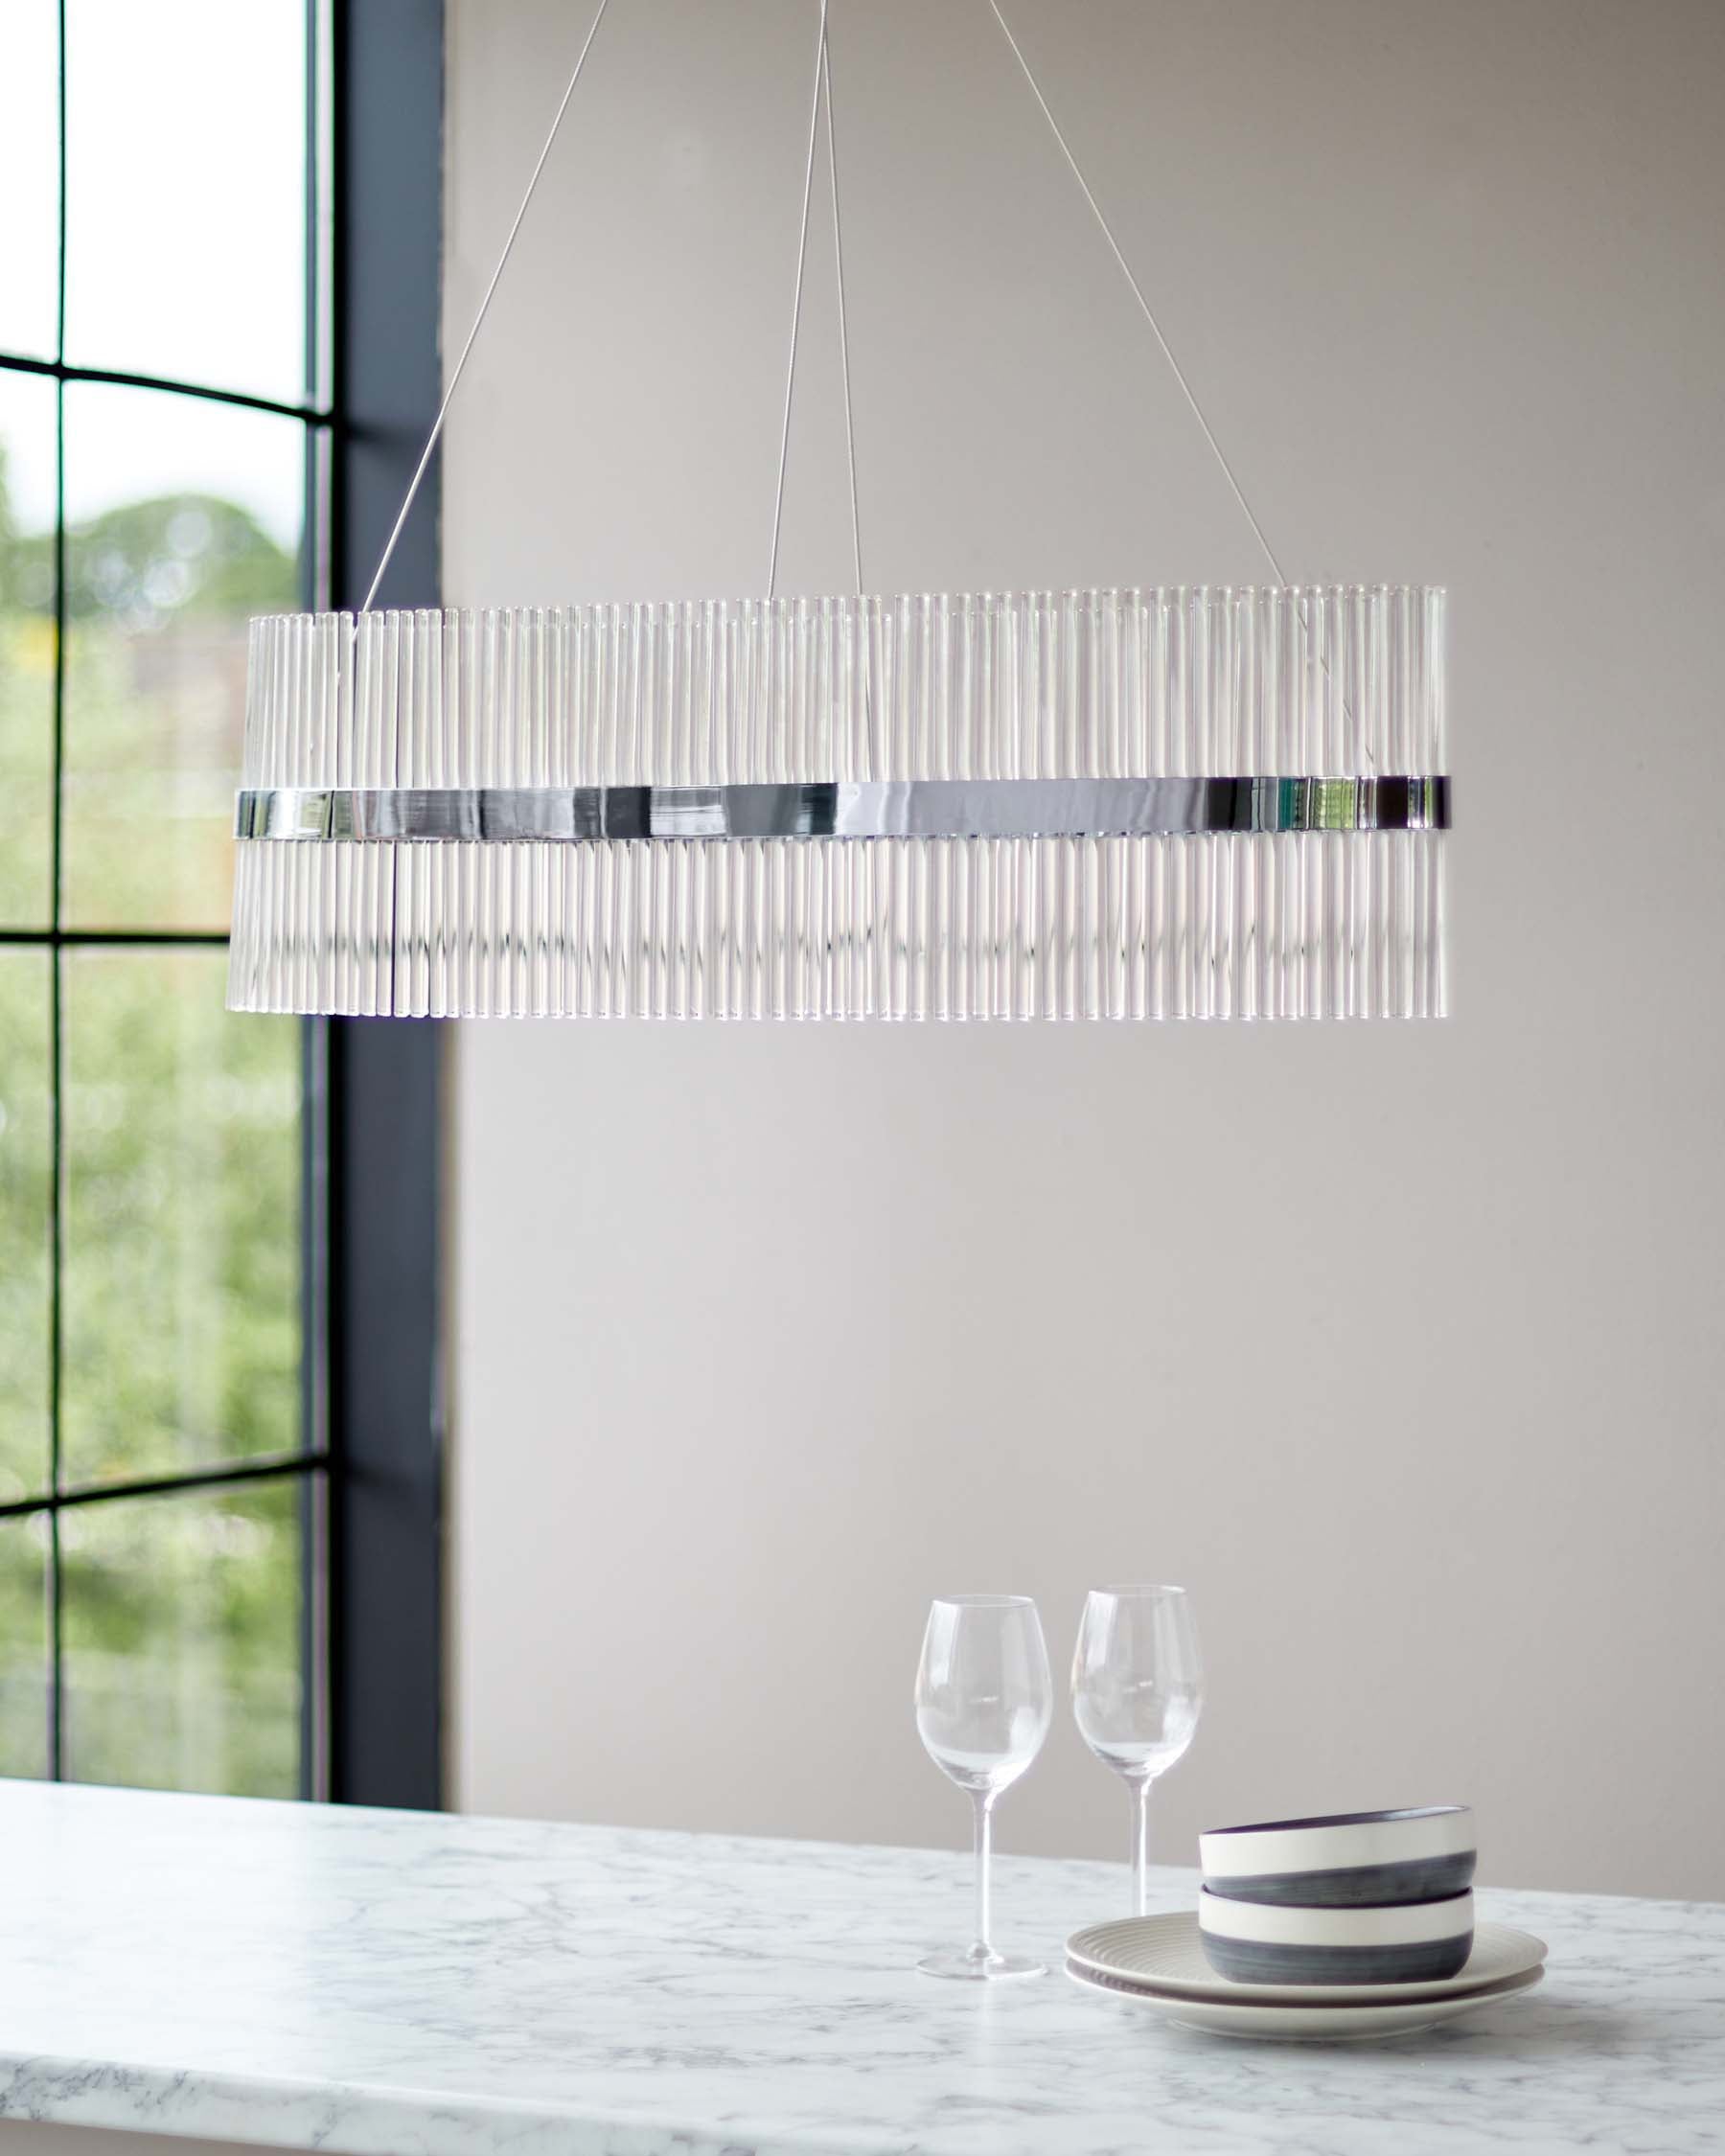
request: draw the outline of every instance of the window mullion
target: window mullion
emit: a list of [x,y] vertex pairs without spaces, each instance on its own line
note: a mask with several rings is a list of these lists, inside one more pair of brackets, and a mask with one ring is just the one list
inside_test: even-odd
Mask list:
[[[62,918],[62,873],[66,597],[64,381],[57,376],[55,397],[54,608],[50,828],[50,920],[57,941],[50,954],[50,1093],[48,1475],[50,1494],[58,1497],[61,1470],[61,1383],[63,1353],[63,1025],[61,958],[57,940]],[[58,1511],[53,1510],[48,1524],[48,1775],[55,1782],[64,1778],[63,1584]],[[57,369],[65,356],[68,170],[67,0],[58,0],[58,215],[55,360]]]

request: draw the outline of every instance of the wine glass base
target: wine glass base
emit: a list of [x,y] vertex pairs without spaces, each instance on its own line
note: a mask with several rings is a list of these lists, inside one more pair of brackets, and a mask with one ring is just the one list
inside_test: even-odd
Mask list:
[[918,1973],[933,1978],[960,1981],[982,1982],[1046,1975],[1046,1965],[1033,1958],[998,1954],[979,1955],[973,1950],[928,1955],[915,1963]]

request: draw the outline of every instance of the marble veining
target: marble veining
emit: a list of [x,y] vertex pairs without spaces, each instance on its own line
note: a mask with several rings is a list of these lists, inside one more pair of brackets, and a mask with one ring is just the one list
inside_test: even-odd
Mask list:
[[[969,1853],[862,1848],[0,1783],[0,2116],[381,2156],[1102,2156],[1178,2150],[1199,2156],[1421,2156],[1450,2150],[1677,2152],[1718,2148],[1725,2124],[1725,1907],[1481,1891],[1480,1915],[1532,1928],[1552,1944],[1545,1986],[1444,2029],[1381,2047],[1263,2046],[1191,2035],[1057,1976],[983,1994],[917,1978],[914,1956],[964,1931]],[[1107,1865],[1001,1858],[998,1890],[1001,1939],[1052,1957],[1075,1926],[1123,1911],[1124,1872]],[[1193,1874],[1158,1873],[1159,1907],[1191,1907]]]

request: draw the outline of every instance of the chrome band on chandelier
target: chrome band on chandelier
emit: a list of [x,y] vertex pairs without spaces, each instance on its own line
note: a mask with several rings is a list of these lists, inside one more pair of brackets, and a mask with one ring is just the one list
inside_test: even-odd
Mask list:
[[242,839],[290,841],[485,842],[806,838],[1009,838],[1447,830],[1451,822],[1447,776],[1400,774],[1372,777],[1171,777],[739,784],[724,786],[637,786],[322,789],[243,789],[237,797],[235,835]]

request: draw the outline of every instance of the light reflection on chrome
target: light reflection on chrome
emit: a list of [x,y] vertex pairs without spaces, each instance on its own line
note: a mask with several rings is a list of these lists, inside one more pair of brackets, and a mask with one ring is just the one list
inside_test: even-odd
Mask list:
[[750,784],[679,787],[263,789],[242,791],[237,797],[235,834],[241,838],[288,841],[485,842],[581,842],[643,839],[1110,837],[1212,834],[1447,830],[1450,823],[1449,779],[1430,774],[1371,777],[1178,777]]

